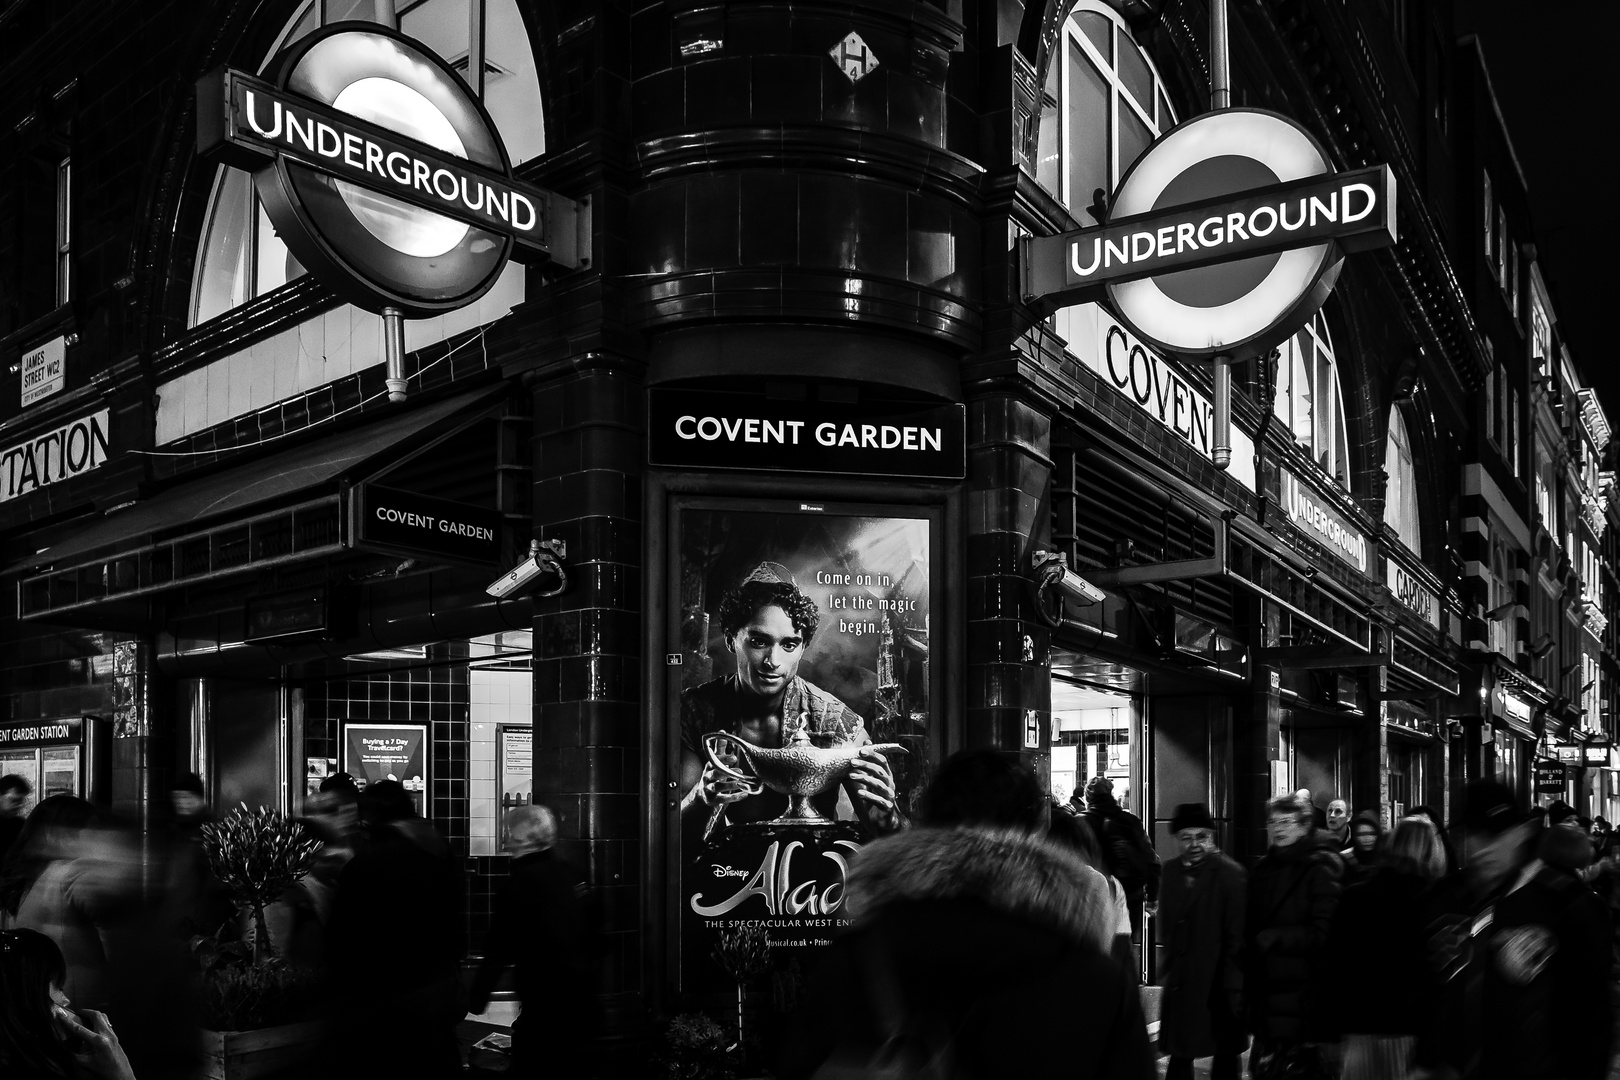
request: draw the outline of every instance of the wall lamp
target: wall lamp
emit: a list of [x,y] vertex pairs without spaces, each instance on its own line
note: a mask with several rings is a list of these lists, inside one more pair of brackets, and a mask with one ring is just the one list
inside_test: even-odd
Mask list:
[[569,587],[570,579],[562,560],[566,554],[566,542],[559,540],[536,540],[531,540],[529,551],[523,561],[486,587],[487,594],[498,599],[508,599],[526,591],[538,579],[547,573],[555,575],[558,580],[554,587],[532,593],[537,597],[549,597],[559,595]]
[[1517,601],[1510,601],[1486,611],[1484,617],[1489,621],[1495,622],[1502,621],[1518,606]]
[[[1036,610],[1042,621],[1055,628],[1061,625],[1065,601],[1071,601],[1082,606],[1090,606],[1101,602],[1107,597],[1103,591],[1067,566],[1067,557],[1065,553],[1037,550],[1031,556],[1032,584],[1035,590]],[[1055,615],[1048,613],[1048,598],[1055,594],[1058,599]]]
[[1542,634],[1527,650],[1530,656],[1537,660],[1543,659],[1552,649],[1555,643],[1550,634]]

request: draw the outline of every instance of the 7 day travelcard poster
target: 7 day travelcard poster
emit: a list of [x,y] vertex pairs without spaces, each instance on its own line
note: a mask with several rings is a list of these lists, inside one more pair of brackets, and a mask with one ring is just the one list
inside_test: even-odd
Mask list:
[[775,511],[711,501],[682,507],[676,525],[680,657],[677,713],[668,722],[671,762],[678,762],[678,941],[680,990],[711,993],[731,987],[713,954],[720,930],[748,926],[765,929],[775,972],[788,978],[804,967],[805,951],[826,944],[847,919],[843,907],[845,873],[852,855],[868,840],[900,828],[913,815],[930,759],[933,724],[930,696],[930,518],[897,512],[833,512],[814,504],[787,504]]

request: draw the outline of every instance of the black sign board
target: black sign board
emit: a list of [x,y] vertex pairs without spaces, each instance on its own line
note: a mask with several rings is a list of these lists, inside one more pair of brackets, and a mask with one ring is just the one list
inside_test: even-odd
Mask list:
[[1534,762],[1535,788],[1536,794],[1562,794],[1565,789],[1565,764],[1559,761],[1543,759],[1539,759]]
[[231,149],[207,149],[249,166],[269,164],[277,155],[348,182],[360,184],[421,208],[506,235],[530,251],[549,256],[552,246],[546,235],[555,194],[512,179],[501,171],[481,166],[326,105],[284,91],[241,72],[222,69],[206,77],[204,100],[222,99],[225,111],[219,129],[211,134]]
[[1590,766],[1608,766],[1610,758],[1610,743],[1588,743],[1583,746],[1583,764]]
[[1034,296],[1061,294],[1067,303],[1101,298],[1103,285],[1303,247],[1326,240],[1337,240],[1345,250],[1390,244],[1394,238],[1394,179],[1388,166],[1380,165],[1345,173],[1311,177],[1126,218],[1098,227],[1028,241],[1026,292]]
[[320,637],[329,627],[328,591],[324,585],[305,589],[249,597],[244,607],[246,622],[245,640],[255,642]]
[[966,473],[966,412],[964,404],[932,404],[878,401],[857,404],[771,400],[761,395],[652,387],[649,391],[648,451],[650,464],[688,468],[773,470],[862,475],[961,479]]
[[79,745],[82,740],[83,718],[66,718],[15,723],[0,724],[0,748],[25,746],[29,748]]
[[500,562],[500,516],[498,511],[371,484],[362,484],[355,502],[358,518],[355,534],[360,545],[417,556],[425,555],[481,564],[492,564]]

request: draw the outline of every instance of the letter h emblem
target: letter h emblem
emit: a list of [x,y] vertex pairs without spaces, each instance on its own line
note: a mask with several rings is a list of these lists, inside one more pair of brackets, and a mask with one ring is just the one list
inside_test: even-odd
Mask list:
[[859,34],[852,31],[828,52],[843,73],[852,83],[857,83],[879,66],[879,62]]

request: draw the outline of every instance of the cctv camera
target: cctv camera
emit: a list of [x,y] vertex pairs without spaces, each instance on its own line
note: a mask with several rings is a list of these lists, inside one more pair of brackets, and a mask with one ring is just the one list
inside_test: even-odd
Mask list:
[[1105,593],[1086,579],[1073,571],[1066,568],[1053,584],[1066,599],[1081,605],[1088,606],[1100,603],[1105,599]]
[[[1064,602],[1071,602],[1085,607],[1102,602],[1105,598],[1104,592],[1081,576],[1068,568],[1066,555],[1057,552],[1037,551],[1032,553],[1031,562],[1035,575],[1034,584],[1037,600],[1036,610],[1042,619],[1054,628],[1061,624]],[[1055,590],[1060,600],[1055,611],[1046,611],[1046,597]]]
[[560,561],[566,550],[563,542],[555,540],[542,542],[534,539],[531,543],[529,552],[522,562],[485,588],[486,593],[497,599],[508,599],[524,591],[537,579],[547,573],[556,575],[559,579],[558,586],[537,595],[552,596],[559,594],[567,587],[568,577]]

